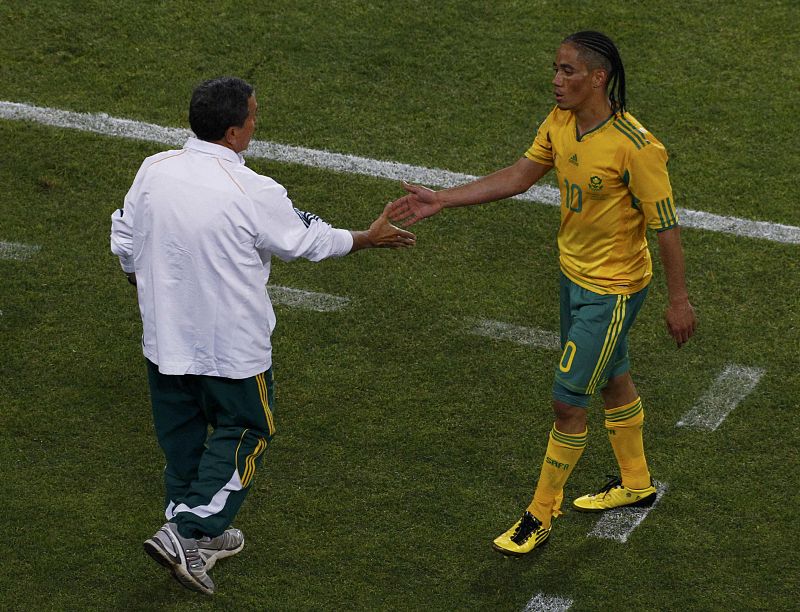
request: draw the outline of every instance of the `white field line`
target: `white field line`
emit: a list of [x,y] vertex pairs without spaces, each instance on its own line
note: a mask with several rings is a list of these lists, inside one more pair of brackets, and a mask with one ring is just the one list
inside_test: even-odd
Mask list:
[[[300,164],[315,167],[394,180],[402,180],[440,187],[447,187],[463,183],[476,178],[472,175],[410,165],[397,162],[375,160],[367,158],[263,141],[253,141],[246,154],[253,157]],[[165,127],[131,120],[111,117],[106,114],[81,113],[0,100],[0,119],[30,121],[61,128],[69,128],[106,135],[163,143],[172,146],[181,146],[191,132],[185,129]],[[789,244],[800,244],[800,227],[768,222],[744,219],[682,208],[678,208],[682,226]],[[552,186],[537,185],[515,198],[555,206],[559,205],[559,191]]]
[[[253,140],[245,154],[250,157],[293,163],[342,172],[396,180],[403,180],[441,187],[449,187],[473,180],[475,176],[387,161],[381,161],[356,156],[270,142]],[[192,132],[186,129],[172,128],[126,119],[112,117],[104,113],[81,113],[0,100],[0,119],[30,121],[55,127],[75,129],[105,135],[162,143],[171,146],[182,146]],[[518,198],[556,206],[559,204],[559,190],[550,186],[536,186]]]
[[17,260],[29,260],[33,255],[39,251],[41,247],[37,245],[32,245],[10,242],[0,241],[0,259]]
[[338,310],[346,306],[349,302],[349,298],[322,293],[301,290],[283,286],[268,285],[267,290],[272,303],[282,305],[320,312],[329,312]]
[[537,593],[528,603],[522,612],[564,612],[572,606],[573,601],[569,599],[547,596],[541,593]]
[[592,530],[587,535],[599,538],[610,539],[625,543],[633,531],[646,517],[649,513],[660,501],[669,486],[665,483],[654,481],[657,492],[657,496],[652,506],[645,508],[621,508],[604,511]]
[[715,431],[722,423],[728,415],[756,386],[766,372],[764,369],[733,364],[728,364],[712,385],[700,399],[696,405],[677,422],[676,427],[686,427],[709,431]]
[[780,243],[793,244],[800,244],[800,227],[770,222],[752,220],[720,215],[677,207],[681,226],[735,235],[750,238],[758,238]]
[[560,350],[560,339],[559,334],[542,329],[525,327],[488,319],[479,319],[469,332],[473,334],[498,340],[508,340],[518,344],[534,346],[539,348]]

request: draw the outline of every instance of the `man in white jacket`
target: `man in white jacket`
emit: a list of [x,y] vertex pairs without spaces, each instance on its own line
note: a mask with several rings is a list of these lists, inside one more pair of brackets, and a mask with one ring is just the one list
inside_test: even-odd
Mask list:
[[402,248],[414,245],[415,235],[390,225],[385,212],[364,231],[335,229],[315,215],[295,209],[282,185],[245,167],[241,154],[248,146],[256,125],[257,105],[253,87],[240,79],[227,77],[204,82],[195,89],[190,104],[190,125],[197,138],[189,138],[183,149],[161,152],[144,160],[121,208],[112,215],[111,246],[130,282],[136,286],[143,327],[142,345],[147,366],[155,429],[165,456],[165,514],[168,522],[143,544],[147,553],[164,566],[185,586],[211,595],[216,590],[208,572],[217,560],[239,552],[245,543],[242,533],[229,527],[242,503],[266,445],[274,434],[272,361],[270,336],[276,321],[266,288],[272,254],[286,261],[301,257],[316,261],[374,247]]

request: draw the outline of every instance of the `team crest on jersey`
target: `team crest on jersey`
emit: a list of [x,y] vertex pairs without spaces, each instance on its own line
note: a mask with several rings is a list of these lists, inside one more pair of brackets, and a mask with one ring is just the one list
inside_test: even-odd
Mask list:
[[602,190],[603,186],[602,182],[602,178],[595,175],[590,177],[589,185],[589,189],[596,192]]

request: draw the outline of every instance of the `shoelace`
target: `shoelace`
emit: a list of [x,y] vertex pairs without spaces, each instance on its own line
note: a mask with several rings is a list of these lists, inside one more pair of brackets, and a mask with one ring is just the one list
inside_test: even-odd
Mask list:
[[184,551],[189,568],[195,570],[201,569],[205,566],[205,562],[202,558],[197,547],[187,548]]
[[604,495],[608,493],[612,489],[616,487],[621,487],[622,483],[619,477],[614,475],[609,475],[605,476],[610,480],[600,489],[596,495]]
[[516,544],[520,545],[527,540],[530,536],[540,525],[539,521],[528,512],[525,512],[514,534],[510,539]]

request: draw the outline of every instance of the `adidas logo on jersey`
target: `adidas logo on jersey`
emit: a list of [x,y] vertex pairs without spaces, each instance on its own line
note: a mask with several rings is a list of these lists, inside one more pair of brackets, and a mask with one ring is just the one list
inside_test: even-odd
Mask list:
[[569,159],[568,161],[576,166],[580,165],[579,164],[577,156],[577,154],[573,154]]

